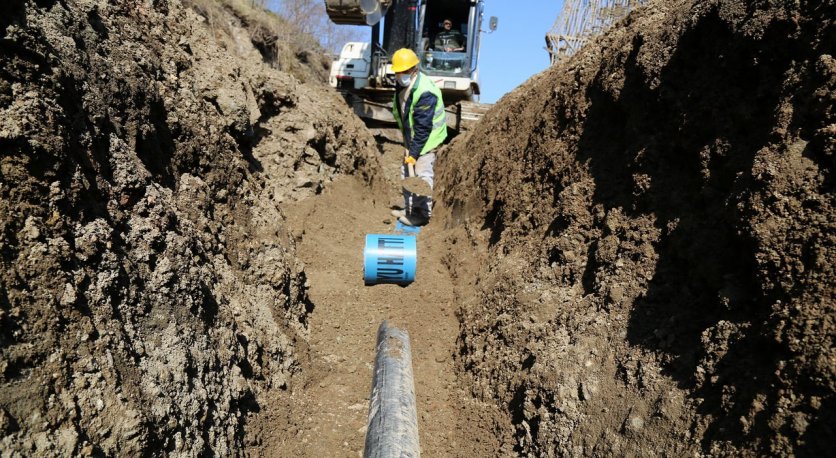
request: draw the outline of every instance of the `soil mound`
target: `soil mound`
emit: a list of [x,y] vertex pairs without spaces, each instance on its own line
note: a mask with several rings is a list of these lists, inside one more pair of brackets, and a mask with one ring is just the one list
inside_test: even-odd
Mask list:
[[440,212],[451,231],[449,264],[459,284],[461,335],[459,365],[474,395],[506,409],[516,429],[515,442],[504,445],[504,452],[540,456],[740,454],[747,455],[828,455],[833,438],[836,362],[834,346],[836,231],[834,172],[836,73],[836,12],[833,2],[701,1],[653,2],[565,63],[538,75],[499,102],[470,135],[458,139],[439,161]]
[[246,19],[230,7],[217,8],[213,23],[177,1],[12,1],[0,6],[0,438],[2,451],[23,456],[67,455],[231,454],[245,445],[244,426],[250,413],[258,411],[261,392],[286,388],[305,357],[309,303],[305,275],[278,203],[315,194],[336,175],[353,172],[369,178],[378,168],[373,139],[336,94],[311,78],[306,84],[274,67],[305,69],[266,48],[268,42],[245,31]]

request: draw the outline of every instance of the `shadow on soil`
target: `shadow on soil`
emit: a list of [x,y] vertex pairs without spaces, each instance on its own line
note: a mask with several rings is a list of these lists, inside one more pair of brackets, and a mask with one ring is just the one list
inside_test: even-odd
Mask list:
[[[760,42],[735,35],[715,12],[683,35],[656,88],[650,89],[636,57],[643,43],[638,36],[626,64],[624,88],[617,98],[604,90],[600,80],[589,89],[590,109],[580,144],[580,161],[588,161],[596,182],[595,201],[634,216],[653,213],[663,236],[655,248],[660,258],[646,295],[635,301],[629,323],[628,342],[669,356],[669,373],[682,386],[695,390],[695,397],[702,399],[699,410],[711,419],[702,444],[706,450],[713,441],[726,441],[736,445],[766,443],[774,431],[767,423],[776,407],[776,368],[787,352],[772,340],[769,325],[770,306],[782,298],[759,290],[754,259],[755,248],[739,213],[752,182],[750,175],[755,153],[774,140],[775,107],[780,105],[785,76],[796,58],[813,52],[786,45],[793,26],[787,21],[773,20]],[[725,350],[705,378],[697,376],[698,363],[709,353],[702,334],[712,332],[722,320],[736,324],[737,334],[718,337]],[[739,419],[751,411],[755,397],[765,395],[765,407],[747,427]],[[643,190],[634,184],[635,175],[648,175],[651,185]],[[601,68],[598,78],[605,79],[612,69]],[[823,424],[815,424],[809,431],[831,428]],[[659,339],[659,330],[673,338]]]

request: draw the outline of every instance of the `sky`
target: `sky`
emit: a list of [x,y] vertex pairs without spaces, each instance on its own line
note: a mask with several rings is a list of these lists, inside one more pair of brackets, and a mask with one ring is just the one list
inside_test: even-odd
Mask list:
[[534,75],[546,69],[549,64],[549,57],[545,47],[545,34],[550,30],[562,7],[563,0],[485,0],[485,18],[482,30],[488,30],[489,16],[498,16],[498,29],[492,33],[485,32],[482,38],[481,55],[479,66],[482,92],[480,101],[484,103],[493,103]]

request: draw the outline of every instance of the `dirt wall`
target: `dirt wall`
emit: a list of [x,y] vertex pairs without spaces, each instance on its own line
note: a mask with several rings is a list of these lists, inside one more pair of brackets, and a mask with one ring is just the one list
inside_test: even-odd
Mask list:
[[459,366],[474,396],[506,409],[516,429],[514,442],[503,445],[504,452],[536,456],[736,454],[826,456],[833,438],[836,361],[834,348],[836,221],[834,206],[834,122],[836,11],[832,2],[715,0],[658,2],[638,11],[564,64],[547,69],[498,102],[472,134],[457,140],[439,160],[440,213],[450,231],[448,263],[458,283],[461,329]]
[[378,165],[373,140],[334,92],[315,81],[305,83],[264,63],[263,43],[242,30],[243,21],[228,10],[224,29],[209,27],[206,19],[178,1],[14,0],[0,5],[0,447],[3,456],[195,454],[228,455],[246,446],[245,427],[249,413],[258,412],[260,392],[288,388],[306,355],[307,317],[311,309],[304,272],[285,224],[279,203],[315,194],[336,175],[355,172],[370,179]]

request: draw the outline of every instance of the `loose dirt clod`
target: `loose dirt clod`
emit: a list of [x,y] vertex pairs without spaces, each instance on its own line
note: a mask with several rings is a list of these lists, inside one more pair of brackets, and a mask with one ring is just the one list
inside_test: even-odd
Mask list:
[[432,189],[428,183],[419,177],[408,177],[403,180],[403,188],[410,192],[418,195],[427,196],[432,196]]

